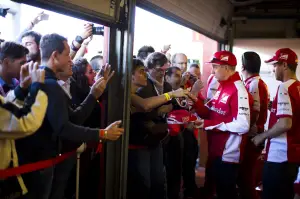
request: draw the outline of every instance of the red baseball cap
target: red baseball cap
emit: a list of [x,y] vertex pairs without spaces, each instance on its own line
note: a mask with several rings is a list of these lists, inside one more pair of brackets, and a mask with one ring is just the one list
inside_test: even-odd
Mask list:
[[215,64],[224,65],[236,66],[237,64],[237,60],[234,54],[228,51],[218,51],[220,52],[216,52],[211,60],[211,61],[205,63],[211,63]]
[[298,63],[298,59],[296,53],[289,48],[283,48],[278,50],[277,50],[274,56],[270,59],[265,61],[265,63],[274,64],[278,62],[286,62],[288,64],[296,64]]

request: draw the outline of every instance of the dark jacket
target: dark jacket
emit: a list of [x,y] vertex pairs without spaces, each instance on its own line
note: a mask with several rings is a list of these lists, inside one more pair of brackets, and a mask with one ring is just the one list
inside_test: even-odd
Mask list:
[[80,120],[84,120],[90,113],[89,111],[94,107],[96,100],[93,96],[89,96],[84,103],[84,108],[81,107],[75,112],[70,109],[66,95],[63,90],[58,84],[55,74],[51,69],[45,67],[45,92],[48,97],[48,106],[45,118],[41,127],[35,134],[26,138],[17,141],[17,151],[18,151],[21,164],[43,160],[56,156],[60,153],[60,139],[66,139],[75,142],[99,141],[99,129],[92,129],[76,125],[69,121],[74,121],[78,124]]
[[[157,112],[159,107],[149,112],[143,113],[145,112],[140,112],[131,114],[130,127],[130,135],[129,142],[131,145],[154,146],[158,145],[163,138],[167,135],[167,125],[166,118],[157,115]],[[155,89],[152,81],[148,78],[147,86],[141,88],[137,91],[137,95],[143,98],[147,98],[152,97],[158,95]],[[164,93],[172,91],[171,85],[166,82],[164,84]],[[169,104],[169,102],[165,104]]]

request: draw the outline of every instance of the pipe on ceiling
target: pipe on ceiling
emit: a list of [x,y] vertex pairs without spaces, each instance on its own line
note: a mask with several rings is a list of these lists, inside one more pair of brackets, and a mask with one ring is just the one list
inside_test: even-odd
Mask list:
[[263,0],[251,0],[243,2],[235,1],[237,0],[229,0],[233,5],[237,7],[242,6],[246,6],[254,4],[263,2]]

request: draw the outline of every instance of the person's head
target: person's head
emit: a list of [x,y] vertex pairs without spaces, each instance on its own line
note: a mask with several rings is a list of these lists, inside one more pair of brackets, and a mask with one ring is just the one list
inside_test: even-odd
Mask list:
[[137,57],[142,60],[144,61],[147,57],[148,55],[156,51],[154,49],[152,46],[142,46],[138,51]]
[[69,55],[70,53],[70,48],[67,42],[67,39],[60,35],[53,33],[55,34],[48,34],[43,36],[40,43],[41,56],[41,60],[42,64],[52,69],[55,73],[60,72],[69,71],[72,66],[72,61]]
[[264,62],[274,65],[273,66],[273,71],[275,74],[276,80],[283,81],[285,81],[286,77],[289,76],[295,76],[296,71],[298,63],[298,59],[296,53],[290,49],[288,48],[283,48],[278,50],[277,50],[274,56],[270,59]]
[[81,57],[81,58],[76,59],[72,68],[73,73],[73,77],[75,80],[80,82],[80,84],[87,84],[90,86],[92,86],[94,82],[94,79],[96,75],[91,66],[86,59]]
[[178,67],[183,71],[181,72],[186,72],[187,68],[187,64],[188,60],[186,55],[182,53],[177,53],[173,55],[172,58],[171,62],[172,66]]
[[5,43],[1,43],[0,50],[0,72],[1,72],[3,76],[4,74],[9,78],[16,78],[18,79],[20,75],[21,66],[26,63],[26,56],[29,52],[27,48],[21,45],[14,42],[3,42]]
[[41,34],[38,33],[34,31],[27,31],[29,32],[25,32],[22,36],[22,45],[28,48],[29,52],[27,55],[27,61],[30,61],[39,62],[41,58],[40,55],[40,51],[39,47],[41,38],[42,37]]
[[259,74],[261,65],[261,60],[259,55],[255,52],[248,51],[250,52],[245,52],[242,56],[242,73],[245,78],[246,75],[250,75]]
[[191,74],[196,77],[199,78],[201,78],[201,74],[200,67],[198,64],[194,63],[190,65],[189,70],[190,74]]
[[182,78],[182,73],[180,68],[172,66],[173,67],[168,68],[165,75],[165,80],[173,87],[171,88],[175,90],[180,88],[180,86]]
[[90,61],[90,64],[92,68],[96,73],[99,72],[104,63],[103,62],[103,56],[99,55],[95,55],[97,56],[92,57]]
[[144,64],[142,60],[134,58],[133,60],[132,73],[132,84],[133,84],[137,87],[143,87],[147,86],[147,75],[146,73]]
[[216,79],[220,81],[222,81],[226,80],[232,75],[235,73],[235,68],[237,64],[237,62],[236,58],[234,54],[228,51],[218,51],[220,52],[216,52],[213,57],[208,63],[211,63],[213,68],[213,74],[214,74]]
[[155,52],[151,54],[150,54],[145,61],[145,64],[149,73],[151,77],[159,81],[163,80],[165,73],[166,69],[170,67],[169,66],[168,60],[164,54],[159,52]]

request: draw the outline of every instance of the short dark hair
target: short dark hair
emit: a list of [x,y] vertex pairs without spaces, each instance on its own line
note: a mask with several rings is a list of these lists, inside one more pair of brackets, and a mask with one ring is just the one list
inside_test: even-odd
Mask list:
[[95,55],[97,56],[92,57],[90,61],[90,64],[93,70],[96,71],[101,69],[101,67],[98,60],[103,59],[103,56],[99,55]]
[[298,64],[297,63],[295,64],[287,64],[289,69],[293,72],[296,73],[297,68]]
[[195,63],[192,63],[190,66],[190,68],[195,68],[200,69],[199,65]]
[[0,47],[0,60],[2,60],[2,62],[5,58],[18,59],[19,59],[25,56],[29,53],[29,50],[25,47],[15,42],[11,42],[7,41],[7,42],[2,43]]
[[148,69],[152,69],[158,66],[159,67],[161,67],[167,63],[168,63],[168,60],[166,56],[165,55],[165,54],[158,52],[154,52],[149,55],[145,61],[145,64]]
[[29,36],[33,37],[37,45],[40,45],[40,41],[42,37],[43,36],[39,33],[34,31],[28,31],[24,33],[21,38],[23,39],[25,37]]
[[140,59],[145,60],[147,57],[149,53],[151,53],[155,52],[154,48],[152,46],[148,46],[144,45],[146,46],[142,46],[138,51],[137,57]]
[[255,52],[249,51],[250,52],[245,52],[242,56],[242,64],[245,70],[250,73],[253,74],[255,74],[260,72],[261,62],[260,56]]
[[59,34],[53,33],[54,34],[50,34],[44,35],[41,39],[40,45],[41,55],[41,60],[44,61],[48,61],[54,51],[56,51],[61,54],[64,50],[65,46],[64,45],[65,40],[67,43],[67,39]]
[[133,58],[132,73],[133,75],[135,71],[140,67],[145,67],[144,62],[142,60],[135,58]]
[[178,67],[174,66],[171,67],[169,67],[166,71],[165,76],[171,77],[170,76],[175,72],[173,71],[178,71],[176,70],[180,71],[182,70]]

